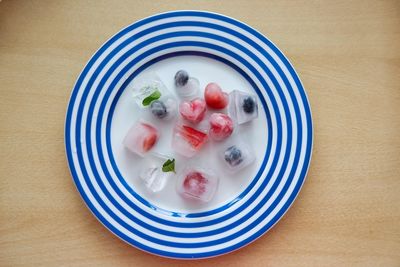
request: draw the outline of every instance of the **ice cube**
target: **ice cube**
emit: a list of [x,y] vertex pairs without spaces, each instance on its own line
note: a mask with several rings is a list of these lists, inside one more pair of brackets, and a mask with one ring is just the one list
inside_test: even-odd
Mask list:
[[214,140],[219,141],[223,140],[229,137],[232,133],[234,129],[234,124],[232,120],[228,115],[220,113],[213,113],[210,117],[209,121],[210,123],[210,127],[209,132],[210,138]]
[[130,128],[123,141],[124,146],[129,150],[134,153],[138,154],[138,155],[143,157],[145,153],[153,147],[157,141],[159,136],[159,132],[155,126],[149,123],[142,120],[139,120]]
[[208,138],[207,133],[194,128],[188,125],[177,123],[174,128],[173,133],[172,144],[172,148],[178,153],[184,156],[189,157],[193,157],[202,147]]
[[159,99],[160,100],[155,100],[151,102],[150,107],[151,113],[152,113],[154,117],[159,118],[157,119],[169,120],[175,117],[177,113],[177,103],[175,98],[171,96],[167,96]]
[[229,94],[229,99],[228,112],[231,118],[235,120],[238,124],[242,124],[255,119],[258,117],[258,108],[257,99],[255,95],[235,90]]
[[200,83],[199,83],[198,79],[189,76],[187,72],[183,70],[179,70],[175,75],[175,83],[176,91],[179,96],[183,98],[189,99],[195,97],[199,91],[200,87]]
[[153,192],[158,192],[162,190],[164,188],[167,181],[173,174],[173,172],[163,172],[161,167],[157,167],[156,165],[151,165],[153,166],[147,166],[140,172],[139,176],[144,183],[147,189]]
[[206,103],[203,99],[199,98],[196,98],[190,101],[183,101],[181,102],[179,107],[179,111],[182,117],[186,120],[192,123],[197,123],[201,122],[204,118],[206,113]]
[[224,147],[220,154],[220,157],[229,171],[232,173],[236,172],[248,166],[255,161],[255,156],[253,152],[249,146],[241,142],[234,144],[230,144]]
[[152,101],[158,99],[164,95],[169,93],[166,87],[159,77],[155,72],[146,72],[133,81],[133,96],[136,102],[139,106],[143,108],[149,106]]
[[176,187],[177,192],[183,197],[186,198],[198,200],[205,202],[207,202],[211,200],[217,191],[219,180],[216,174],[209,169],[207,170],[197,167],[187,167],[182,171],[178,177]]

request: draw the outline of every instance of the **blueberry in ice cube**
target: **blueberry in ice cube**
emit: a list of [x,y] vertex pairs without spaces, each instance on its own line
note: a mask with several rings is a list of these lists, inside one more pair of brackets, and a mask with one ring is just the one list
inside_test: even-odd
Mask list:
[[159,100],[156,100],[152,102],[150,107],[151,109],[152,114],[156,117],[161,119],[165,117],[166,117],[167,113],[167,108],[163,102]]
[[249,97],[244,98],[242,107],[243,107],[244,112],[249,114],[253,113],[256,107],[256,104],[254,100],[251,96],[247,96]]
[[177,87],[181,87],[186,85],[189,79],[189,75],[186,71],[182,70],[180,70],[176,73],[175,78],[175,84]]
[[224,154],[224,158],[227,163],[232,166],[236,166],[239,164],[243,161],[242,154],[241,150],[237,147],[235,146],[231,146],[226,150]]

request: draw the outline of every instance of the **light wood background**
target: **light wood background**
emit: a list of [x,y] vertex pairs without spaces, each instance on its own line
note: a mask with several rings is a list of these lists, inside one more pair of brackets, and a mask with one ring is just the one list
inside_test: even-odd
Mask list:
[[[400,266],[400,1],[394,1],[212,1],[70,1],[6,1],[0,2],[0,266],[214,266],[223,264],[233,266]],[[64,155],[63,131],[66,106],[74,82],[89,58],[105,40],[125,26],[141,18],[157,13],[176,9],[202,9],[223,13],[248,23],[269,37],[289,58],[301,77],[311,102],[315,131],[314,151],[308,178],[296,202],[276,227],[254,243],[238,251],[218,258],[189,262],[165,259],[142,252],[124,243],[107,231],[92,215],[82,201],[72,182]]]

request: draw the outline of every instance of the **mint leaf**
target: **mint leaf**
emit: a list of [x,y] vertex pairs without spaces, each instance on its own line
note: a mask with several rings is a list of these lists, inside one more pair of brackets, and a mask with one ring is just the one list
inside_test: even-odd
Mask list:
[[160,91],[157,90],[155,91],[150,95],[144,99],[143,98],[142,104],[143,106],[147,106],[150,105],[151,102],[160,98],[161,94]]
[[165,172],[171,172],[171,171],[175,173],[175,159],[170,160],[169,158],[163,165],[162,167],[162,171]]

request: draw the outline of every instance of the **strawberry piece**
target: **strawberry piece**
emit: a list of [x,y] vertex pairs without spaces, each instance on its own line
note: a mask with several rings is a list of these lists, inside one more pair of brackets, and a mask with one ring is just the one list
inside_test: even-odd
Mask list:
[[224,92],[223,92],[221,88],[218,84],[214,83],[209,83],[206,87],[205,89],[204,96],[206,102],[208,106],[214,109],[221,109],[225,108],[228,104],[228,99],[229,101],[228,94]]
[[155,144],[157,142],[158,136],[157,129],[150,125],[145,123],[141,123],[141,124],[146,131],[146,135],[143,140],[143,145],[142,143],[143,151],[145,152],[149,151]]
[[201,147],[205,142],[207,138],[207,134],[197,130],[191,127],[183,125],[182,128],[182,133],[181,131],[182,136],[190,145],[196,149],[200,149]]

